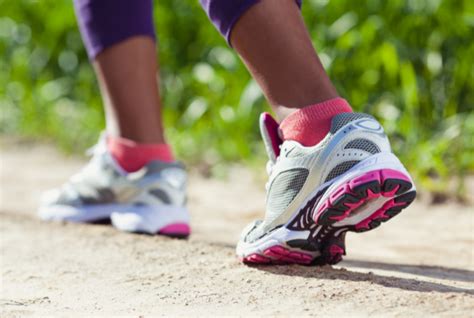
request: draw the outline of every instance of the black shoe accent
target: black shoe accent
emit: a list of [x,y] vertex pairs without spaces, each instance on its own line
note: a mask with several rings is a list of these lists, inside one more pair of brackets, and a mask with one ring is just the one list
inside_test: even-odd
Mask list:
[[337,217],[342,215],[346,212],[336,209],[332,208],[326,208],[321,215],[318,220],[318,224],[325,226],[330,226],[335,223],[338,221],[332,218]]
[[100,219],[89,222],[88,222],[89,224],[98,225],[111,225],[112,223],[111,224],[111,220],[108,216],[107,218]]
[[[342,232],[338,237],[333,236],[335,231],[330,234],[328,239],[324,241],[323,245],[321,249],[321,255],[313,260],[312,265],[322,266],[327,265],[334,265],[342,261],[342,256],[347,254],[346,253],[345,240],[345,236],[346,232]],[[336,249],[340,249],[341,253],[331,253],[331,249],[332,250]]]
[[410,189],[412,188],[412,184],[409,182],[404,180],[398,179],[386,179],[383,185],[383,188],[384,192],[390,192],[394,190],[394,189],[398,187],[398,189],[396,192],[397,195],[404,193]]
[[369,189],[374,193],[380,193],[381,191],[381,187],[379,182],[375,180],[374,180],[355,187],[351,190],[357,197],[361,199],[365,199],[368,195],[367,190]]
[[396,203],[405,202],[406,204],[407,205],[411,203],[412,203],[416,196],[416,191],[410,191],[410,192],[403,194],[399,196],[394,199]]
[[299,248],[299,249],[313,252],[315,251],[319,251],[321,246],[317,242],[303,239],[294,239],[296,240],[291,240],[286,242],[288,246],[295,248]]
[[339,210],[344,211],[348,211],[346,210],[350,208],[344,204],[347,203],[356,203],[360,201],[360,199],[350,194],[346,194],[348,193],[341,195],[336,201],[333,202],[333,207]]

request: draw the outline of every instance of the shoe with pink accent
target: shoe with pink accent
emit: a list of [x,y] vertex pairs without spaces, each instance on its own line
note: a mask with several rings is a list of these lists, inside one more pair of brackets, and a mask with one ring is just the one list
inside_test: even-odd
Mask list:
[[382,127],[372,116],[358,113],[342,113],[333,117],[330,131],[320,143],[311,147],[306,147],[295,141],[289,140],[282,142],[278,136],[278,124],[269,114],[262,114],[259,124],[270,160],[268,165],[269,179],[267,186],[266,213],[264,220],[251,223],[243,232],[237,247],[237,254],[245,263],[271,264],[292,263],[307,264],[334,264],[340,261],[345,253],[344,237],[347,231],[364,232],[372,229],[389,220],[410,204],[416,196],[415,186],[409,174],[399,160],[391,151],[391,147]]
[[186,172],[182,164],[178,162],[168,163],[160,161],[151,161],[136,172],[129,173],[123,170],[109,152],[105,144],[105,137],[102,137],[98,144],[94,147],[92,160],[77,174],[72,177],[62,187],[48,191],[43,196],[39,212],[40,218],[44,220],[90,223],[109,221],[118,229],[122,231],[164,235],[184,238],[190,234],[189,215],[186,205]]

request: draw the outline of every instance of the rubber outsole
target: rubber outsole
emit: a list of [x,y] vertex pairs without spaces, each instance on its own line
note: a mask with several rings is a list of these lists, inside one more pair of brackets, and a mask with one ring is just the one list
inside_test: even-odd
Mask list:
[[172,233],[166,234],[160,233],[160,232],[153,234],[147,232],[141,231],[137,231],[133,232],[129,232],[131,233],[143,235],[148,236],[154,236],[156,235],[163,236],[175,239],[179,239],[186,240],[188,239],[190,235],[188,234],[181,234],[177,233],[177,234]]
[[191,232],[191,230],[190,226],[186,223],[173,223],[159,230],[156,234],[158,235],[162,235],[167,236],[173,238],[183,239],[187,239],[189,236]]
[[412,203],[416,196],[416,190],[408,191],[413,188],[409,177],[398,171],[387,169],[383,169],[370,172],[356,178],[342,185],[331,194],[326,201],[321,204],[314,216],[314,220],[318,224],[326,226],[334,226],[335,224],[355,215],[365,206],[370,202],[381,197],[386,198],[381,206],[368,216],[359,222],[346,226],[347,230],[357,232],[365,232],[373,229],[397,215],[405,208]]
[[263,264],[289,264],[293,263],[305,265],[309,265],[313,259],[312,255],[301,252],[293,251],[290,249],[281,245],[275,245],[264,250],[262,254],[255,253],[248,256],[241,260],[246,263]]
[[295,246],[291,246],[291,241],[286,243],[286,245],[278,244],[272,246],[266,249],[261,253],[254,253],[241,259],[241,261],[247,264],[262,265],[287,265],[291,264],[308,265],[316,265],[320,266],[327,265],[333,265],[338,263],[342,260],[342,256],[345,255],[345,233],[342,233],[339,237],[332,236],[322,243],[318,249],[321,254],[315,257],[311,254],[303,252],[300,247]]
[[[348,225],[338,229],[339,235],[344,236],[347,231],[351,231],[359,233],[368,231],[377,228],[383,223],[388,221],[397,215],[414,201],[416,194],[412,182],[408,176],[398,171],[389,169],[382,169],[367,173],[350,181],[336,189],[330,197],[319,208],[314,217],[316,223],[325,226],[334,226],[339,222],[345,219],[356,215],[359,210],[372,201],[382,197],[386,198],[381,206],[367,217],[360,221],[354,224]],[[344,242],[335,246],[329,247],[329,255],[326,257],[331,260],[341,260],[345,252]]]
[[[166,236],[167,237],[179,239],[188,239],[190,235],[191,231],[190,227],[186,224],[179,223],[177,224],[173,224],[162,229],[154,234],[143,231],[138,231],[132,232],[137,234]],[[89,224],[100,225],[112,225],[110,218],[105,218],[89,222],[85,222]]]

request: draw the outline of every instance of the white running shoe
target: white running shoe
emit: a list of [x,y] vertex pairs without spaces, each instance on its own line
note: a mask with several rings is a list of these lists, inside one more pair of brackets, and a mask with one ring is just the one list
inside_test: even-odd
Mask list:
[[123,231],[165,235],[177,237],[186,237],[190,234],[189,215],[186,206],[186,183],[187,175],[183,166],[180,162],[170,163],[152,161],[136,172],[130,173],[125,172],[116,162],[108,151],[105,142],[105,136],[98,143],[93,149],[93,156],[91,160],[83,169],[60,188],[48,191],[43,196],[39,211],[40,218],[44,220],[59,220],[73,222],[95,223],[110,219],[114,226]]
[[237,255],[246,263],[272,263],[333,264],[339,262],[345,253],[344,236],[346,231],[362,232],[372,229],[396,215],[413,201],[416,195],[415,187],[409,174],[391,150],[389,142],[381,126],[372,116],[358,113],[343,113],[333,117],[330,132],[320,143],[312,147],[305,147],[295,141],[281,141],[278,136],[278,124],[269,114],[262,114],[259,124],[270,160],[268,165],[269,179],[267,186],[266,213],[263,221],[253,222],[245,228],[237,247]]

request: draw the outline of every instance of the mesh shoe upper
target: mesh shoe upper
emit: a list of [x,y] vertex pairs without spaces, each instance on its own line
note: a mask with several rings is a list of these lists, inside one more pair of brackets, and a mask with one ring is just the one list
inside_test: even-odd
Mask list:
[[310,147],[305,147],[295,141],[291,140],[280,142],[279,149],[275,149],[278,131],[268,131],[276,128],[273,124],[269,125],[262,118],[260,122],[263,137],[270,160],[268,165],[269,179],[267,186],[266,213],[263,221],[248,227],[248,233],[243,233],[245,241],[251,242],[272,230],[286,223],[315,190],[320,189],[327,185],[361,161],[376,153],[384,151],[390,151],[390,145],[381,125],[370,115],[358,113],[342,113],[333,117],[331,128],[326,137],[317,145]]

